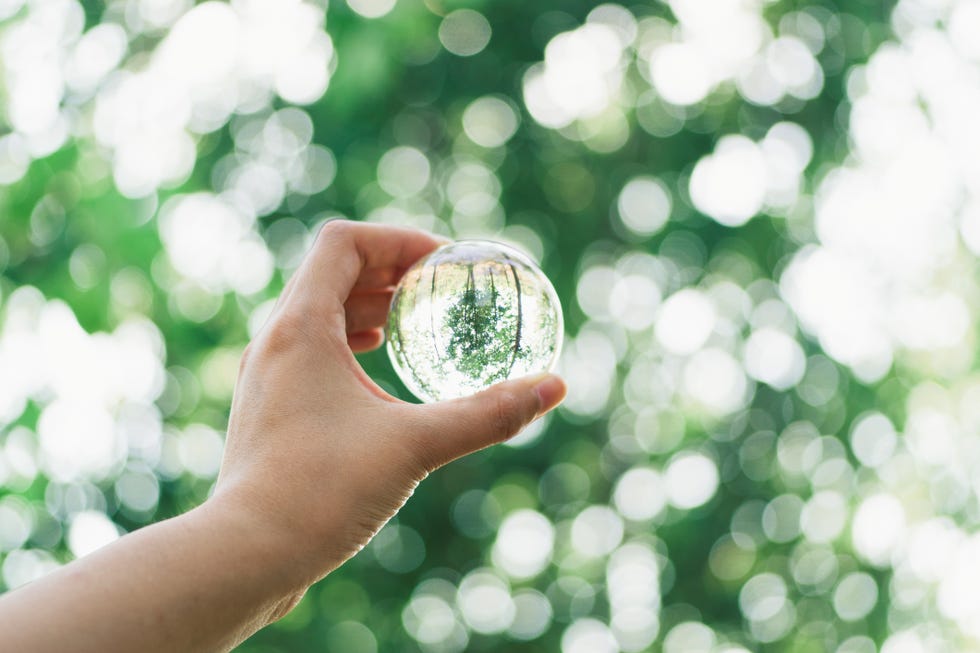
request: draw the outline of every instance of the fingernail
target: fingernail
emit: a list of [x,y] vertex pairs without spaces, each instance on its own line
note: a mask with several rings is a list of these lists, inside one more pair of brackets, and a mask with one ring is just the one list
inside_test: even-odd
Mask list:
[[558,375],[548,374],[534,385],[534,389],[538,396],[539,400],[539,415],[546,413],[557,406],[565,397],[567,390],[565,382]]
[[446,245],[454,242],[453,239],[440,235],[436,234],[432,234],[433,239],[441,245]]

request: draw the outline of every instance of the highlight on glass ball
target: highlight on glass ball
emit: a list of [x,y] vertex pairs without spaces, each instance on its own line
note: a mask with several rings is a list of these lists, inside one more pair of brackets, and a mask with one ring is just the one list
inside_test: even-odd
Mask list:
[[440,247],[419,261],[405,273],[393,296],[386,332],[388,353],[395,371],[408,389],[424,402],[434,402],[469,395],[504,380],[553,370],[560,352],[563,334],[563,318],[560,304],[552,284],[536,265],[523,254],[503,244],[481,240],[463,240]]

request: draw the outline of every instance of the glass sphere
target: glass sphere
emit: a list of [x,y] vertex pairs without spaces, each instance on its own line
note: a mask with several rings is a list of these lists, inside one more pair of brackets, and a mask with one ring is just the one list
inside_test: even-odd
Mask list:
[[462,240],[439,248],[418,262],[405,273],[393,296],[386,331],[388,353],[394,369],[407,388],[425,403],[469,395],[500,381],[554,369],[560,350],[563,334],[563,318],[559,301],[552,285],[536,265],[520,252],[496,242],[477,240]]

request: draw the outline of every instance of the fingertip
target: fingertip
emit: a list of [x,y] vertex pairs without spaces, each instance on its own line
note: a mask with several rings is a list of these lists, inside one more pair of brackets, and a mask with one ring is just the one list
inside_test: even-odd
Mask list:
[[354,353],[363,353],[377,349],[384,341],[384,334],[383,330],[379,328],[363,331],[347,335],[348,345]]
[[535,380],[533,388],[538,397],[539,405],[538,416],[542,415],[556,408],[564,399],[567,394],[567,386],[564,380],[560,376],[550,373],[541,376]]

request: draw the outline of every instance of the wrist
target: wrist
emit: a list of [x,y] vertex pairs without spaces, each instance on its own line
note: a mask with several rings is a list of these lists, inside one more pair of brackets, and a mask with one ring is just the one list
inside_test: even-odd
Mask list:
[[219,488],[200,508],[209,518],[218,520],[228,534],[228,543],[250,547],[263,565],[283,581],[283,588],[290,593],[304,592],[311,585],[342,564],[347,558],[333,552],[329,544],[337,535],[325,532],[322,514],[315,524],[290,510],[287,500],[263,494],[258,488],[236,486]]

